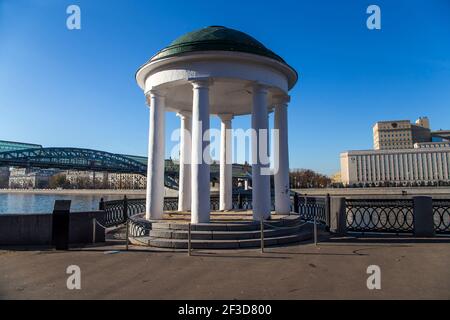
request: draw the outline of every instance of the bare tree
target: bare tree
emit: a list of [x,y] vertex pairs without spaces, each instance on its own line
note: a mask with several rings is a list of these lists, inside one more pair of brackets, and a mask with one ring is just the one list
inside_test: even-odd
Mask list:
[[291,188],[325,188],[331,184],[331,178],[325,175],[321,174],[309,169],[294,169],[290,171],[290,180]]

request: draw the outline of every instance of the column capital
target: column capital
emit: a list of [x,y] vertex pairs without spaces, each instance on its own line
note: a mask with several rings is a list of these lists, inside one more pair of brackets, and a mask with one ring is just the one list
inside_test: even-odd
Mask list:
[[252,82],[250,86],[255,94],[255,92],[262,93],[268,93],[268,88],[269,90],[270,86],[263,84],[259,82]]
[[151,101],[152,97],[157,97],[155,98],[163,99],[165,98],[166,90],[160,89],[149,89],[145,94],[146,100],[146,104],[150,107],[151,105]]
[[283,106],[287,106],[290,101],[290,96],[288,95],[275,95],[274,98],[275,101],[274,104],[275,107]]
[[165,97],[167,90],[163,89],[155,88],[153,88],[149,90],[145,93],[146,96],[150,96]]
[[234,117],[234,115],[232,114],[225,113],[221,114],[217,114],[218,117],[223,121],[231,121]]
[[180,117],[183,120],[187,118],[189,118],[189,120],[192,116],[191,112],[185,111],[180,111],[176,113],[176,116]]
[[204,88],[205,89],[209,89],[209,87],[212,83],[213,82],[212,78],[206,77],[201,77],[197,78],[189,78],[188,81],[192,84],[194,89],[200,89]]

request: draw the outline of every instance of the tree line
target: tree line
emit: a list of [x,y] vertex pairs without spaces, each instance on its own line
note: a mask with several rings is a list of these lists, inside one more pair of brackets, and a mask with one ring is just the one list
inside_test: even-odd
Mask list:
[[290,188],[324,188],[329,187],[332,183],[332,179],[326,175],[318,173],[312,170],[308,169],[292,169],[289,174],[290,182]]

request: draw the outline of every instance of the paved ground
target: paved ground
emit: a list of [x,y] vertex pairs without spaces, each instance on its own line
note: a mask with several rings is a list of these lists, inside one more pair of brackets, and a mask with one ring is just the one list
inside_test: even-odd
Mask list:
[[[430,242],[403,240],[395,237],[389,244],[385,238],[380,243],[375,239],[348,239],[325,242],[316,247],[312,244],[304,244],[280,248],[268,248],[266,253],[262,254],[257,250],[197,251],[190,257],[184,252],[125,251],[117,253],[107,253],[111,249],[120,249],[124,246],[88,248],[66,252],[52,251],[22,251],[0,250],[0,299],[81,299],[147,298],[158,299],[346,299],[352,298],[375,299],[383,298],[390,299],[402,298],[407,299],[450,299],[450,241],[441,239]],[[66,286],[66,267],[74,264],[81,267],[81,290],[68,290]],[[381,290],[368,290],[366,284],[367,277],[366,268],[373,264],[381,266]]]

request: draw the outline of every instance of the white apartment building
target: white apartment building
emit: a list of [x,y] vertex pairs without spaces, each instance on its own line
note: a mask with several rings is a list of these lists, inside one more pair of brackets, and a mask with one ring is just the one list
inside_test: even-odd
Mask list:
[[351,151],[345,152],[340,154],[341,168],[341,177],[343,185],[372,184],[381,184],[392,183],[397,184],[408,183],[414,183],[420,185],[426,185],[432,182],[450,182],[450,142],[425,142],[414,144],[414,148],[392,150],[388,149],[384,150],[371,150]]

